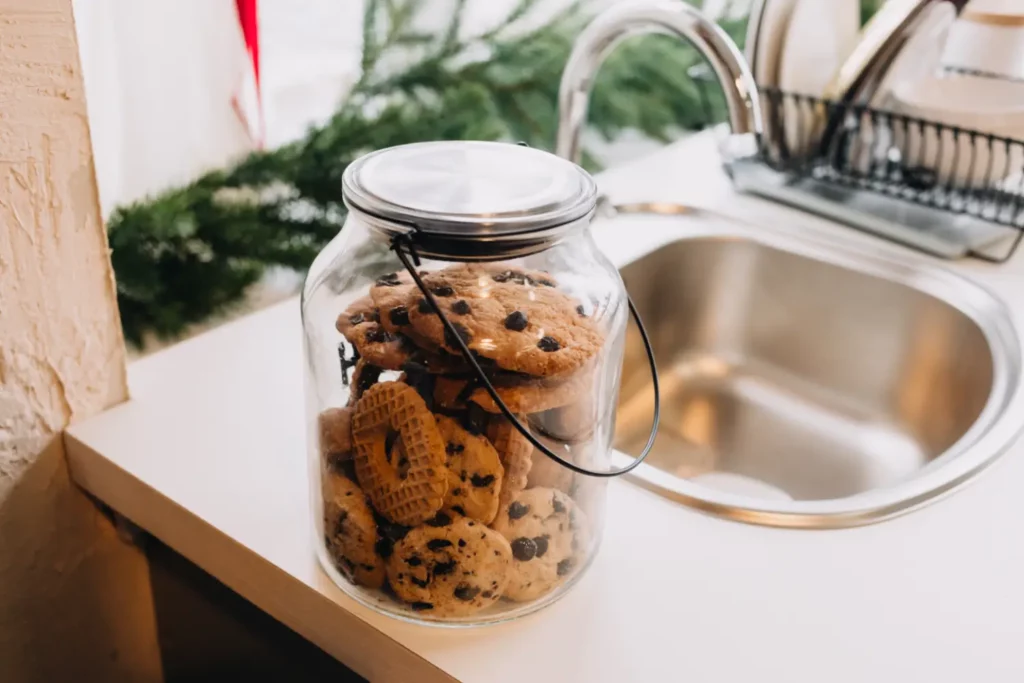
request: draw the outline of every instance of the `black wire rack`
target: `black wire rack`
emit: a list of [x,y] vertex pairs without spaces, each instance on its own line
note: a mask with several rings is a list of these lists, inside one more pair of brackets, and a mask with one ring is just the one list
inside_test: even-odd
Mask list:
[[860,105],[844,104],[772,89],[761,90],[765,129],[755,158],[731,164],[734,181],[743,189],[804,208],[944,257],[972,256],[994,262],[1008,261],[1024,237],[1024,142]]

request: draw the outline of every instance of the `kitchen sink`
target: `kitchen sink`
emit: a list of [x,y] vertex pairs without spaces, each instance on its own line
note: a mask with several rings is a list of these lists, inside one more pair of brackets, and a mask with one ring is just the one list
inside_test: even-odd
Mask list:
[[[647,460],[630,475],[635,482],[691,506],[736,520],[780,526],[827,527],[868,523],[910,510],[961,484],[996,458],[1017,433],[1023,416],[1009,407],[1020,405],[1020,344],[1005,307],[984,289],[948,270],[796,238],[737,224],[702,231],[693,220],[683,239],[674,239],[620,269],[650,335],[660,372],[662,409],[659,435]],[[616,423],[616,448],[626,453],[639,453],[647,438],[654,392],[638,333],[630,331]]]

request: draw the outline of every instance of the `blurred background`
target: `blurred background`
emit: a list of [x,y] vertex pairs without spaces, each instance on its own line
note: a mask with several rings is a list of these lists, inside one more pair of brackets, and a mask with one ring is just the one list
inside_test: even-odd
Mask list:
[[[101,204],[108,223],[124,330],[135,352],[149,351],[231,317],[295,293],[305,267],[341,224],[340,175],[348,161],[372,149],[416,140],[463,138],[521,140],[546,149],[554,144],[557,84],[574,37],[593,13],[617,0],[292,0],[74,0]],[[721,118],[721,103],[697,89],[689,74],[700,59],[692,48],[656,35],[630,42],[604,70],[594,95],[585,159],[592,171],[633,158]],[[740,41],[751,0],[693,0]]]

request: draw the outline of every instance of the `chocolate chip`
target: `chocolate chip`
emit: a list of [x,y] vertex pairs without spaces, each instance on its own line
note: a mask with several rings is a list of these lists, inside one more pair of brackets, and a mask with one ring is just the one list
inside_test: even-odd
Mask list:
[[397,338],[382,327],[376,326],[367,332],[365,338],[367,342],[374,343],[388,343],[396,340]]
[[566,508],[562,502],[558,498],[557,494],[552,494],[552,508],[555,513],[559,513],[564,512]]
[[581,303],[575,309],[578,315],[582,317],[587,317],[584,307]]
[[423,314],[427,314],[432,312],[432,308],[430,304],[426,298],[420,298],[417,304],[417,308],[419,313]]
[[412,583],[421,588],[426,588],[429,584],[429,579],[419,579],[415,577],[411,577],[410,579]]
[[570,557],[561,561],[557,565],[556,570],[558,576],[563,576],[567,574],[572,570],[574,563]]
[[378,381],[383,370],[375,366],[365,365],[360,373],[358,378],[355,383],[356,393],[360,395],[367,390]]
[[441,297],[448,297],[453,296],[455,292],[453,288],[447,285],[440,285],[430,289],[431,293],[436,296]]
[[543,279],[536,280],[536,283],[546,287],[555,287],[555,283],[550,280],[541,278]]
[[508,515],[511,520],[516,520],[521,518],[529,512],[530,507],[514,500],[508,507]]
[[334,524],[334,535],[346,535],[345,523],[349,514],[347,510],[340,510]]
[[469,601],[475,598],[480,592],[480,588],[461,583],[454,591],[454,597],[462,601]]
[[439,512],[431,519],[426,521],[425,524],[432,527],[442,527],[450,524],[452,520],[450,516],[444,512]]
[[448,562],[435,564],[433,571],[435,576],[441,576],[450,574],[454,572],[456,567],[456,562],[453,560]]
[[507,316],[504,322],[504,326],[508,329],[514,331],[524,331],[528,325],[528,320],[526,315],[520,311],[517,310]]
[[474,474],[471,478],[471,485],[477,488],[491,486],[494,482],[496,477],[493,474],[484,476]]
[[481,596],[486,599],[489,599],[493,597],[493,592],[488,590],[481,593]]
[[538,348],[546,352],[553,352],[557,351],[561,348],[557,340],[549,336],[542,337],[537,344]]
[[437,551],[446,547],[450,547],[452,545],[451,541],[444,539],[433,539],[426,544],[428,549],[433,551]]
[[482,407],[475,403],[470,403],[467,407],[466,413],[463,421],[463,425],[467,431],[474,435],[480,435],[485,432],[489,419],[489,415]]
[[399,306],[391,310],[390,310],[388,314],[390,322],[394,325],[399,326],[408,325],[410,322],[408,309],[404,306]]
[[465,449],[465,445],[452,442],[449,442],[446,446],[446,454],[451,455],[462,453]]
[[459,539],[458,542],[458,546],[461,548],[466,546],[467,545],[465,540],[463,539]]
[[512,540],[511,547],[513,556],[516,560],[523,561],[528,561],[533,559],[537,553],[537,547],[533,539],[523,537]]
[[[452,328],[454,328],[455,332],[464,343],[469,344],[473,338],[471,333],[466,327],[457,322],[452,324]],[[452,334],[448,327],[445,327],[444,336],[445,342],[449,347],[458,348],[458,342]]]
[[372,565],[368,564],[361,564],[360,566],[366,571],[373,571],[377,568]]
[[468,302],[464,300],[458,300],[451,305],[451,311],[456,314],[461,315],[467,315],[471,312],[471,308]]
[[378,278],[375,282],[376,286],[386,287],[397,286],[401,284],[398,274],[393,272],[384,275]]
[[394,542],[387,538],[379,538],[376,542],[374,548],[377,554],[384,559],[388,559],[393,553]]
[[419,556],[415,554],[406,559],[406,564],[411,567],[416,567],[421,565],[423,561]]
[[462,489],[457,487],[458,488],[453,489],[451,492],[453,496],[457,497],[461,496],[463,492]]
[[377,532],[380,537],[386,538],[394,542],[400,541],[408,534],[410,527],[395,523],[388,520],[374,510],[374,519],[377,525]]
[[418,611],[430,610],[434,607],[432,603],[426,602],[417,601],[410,604],[411,609]]
[[533,538],[533,541],[536,546],[536,557],[540,558],[547,552],[549,545],[549,537],[546,535]]
[[341,565],[336,564],[346,575],[351,577],[354,573],[356,565],[352,561],[344,557],[339,558]]
[[451,509],[455,512],[463,516],[465,516],[465,512],[463,508],[460,506],[452,506]]

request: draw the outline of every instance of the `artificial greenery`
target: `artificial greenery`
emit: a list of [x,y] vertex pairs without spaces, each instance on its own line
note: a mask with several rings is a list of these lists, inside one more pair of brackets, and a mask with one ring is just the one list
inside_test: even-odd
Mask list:
[[[337,233],[346,215],[340,196],[340,179],[347,164],[370,150],[416,141],[439,139],[514,140],[549,149],[555,138],[557,86],[574,38],[589,17],[580,2],[544,21],[539,28],[523,28],[543,10],[540,0],[521,0],[495,29],[470,37],[463,36],[462,18],[468,0],[455,0],[450,21],[442,31],[426,35],[417,29],[420,13],[428,9],[426,0],[368,0],[363,21],[364,48],[361,78],[327,124],[310,130],[304,139],[278,149],[253,153],[235,166],[205,174],[192,183],[115,210],[108,223],[124,336],[139,346],[148,332],[166,338],[235,304],[271,265],[305,270],[321,247]],[[667,140],[675,130],[704,124],[697,88],[686,72],[700,60],[695,51],[679,41],[656,36],[629,42],[610,57],[592,96],[591,125],[607,139],[626,129],[637,129],[654,139]],[[739,25],[726,27],[739,39]],[[596,165],[588,153],[586,164]]]

